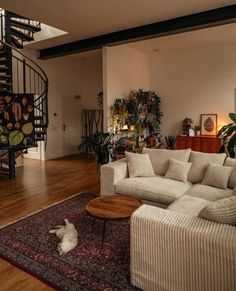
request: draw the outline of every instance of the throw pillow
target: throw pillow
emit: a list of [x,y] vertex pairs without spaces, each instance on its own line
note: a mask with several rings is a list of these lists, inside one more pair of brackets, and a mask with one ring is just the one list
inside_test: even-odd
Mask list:
[[153,149],[143,148],[142,154],[148,154],[150,158],[154,171],[157,175],[165,175],[168,169],[169,164],[169,160],[172,158],[176,160],[187,162],[188,162],[191,149],[181,150],[177,150],[157,149]]
[[228,187],[234,189],[232,188],[236,187],[236,159],[234,159],[227,157],[226,161],[225,159],[225,163],[224,165],[229,167],[233,167],[234,168],[232,172],[231,173],[228,183]]
[[236,225],[236,196],[232,196],[227,198],[221,199],[209,205],[202,209],[198,216],[206,219],[218,222],[223,223],[234,225]]
[[139,177],[144,177],[155,176],[155,174],[150,160],[149,155],[145,154],[138,154],[130,152],[125,152],[125,156],[127,160],[128,166],[129,176],[130,178]]
[[213,153],[206,153],[191,151],[189,160],[192,164],[192,165],[189,172],[188,179],[191,183],[201,183],[204,178],[206,171],[208,162],[209,163],[213,163],[222,166],[226,157],[226,154],[224,153],[217,154]]
[[168,178],[183,182],[187,182],[187,177],[192,163],[184,162],[173,159],[170,159],[169,163],[169,167],[166,173],[165,177]]
[[233,169],[232,167],[220,166],[213,164],[208,164],[205,176],[202,182],[202,184],[206,185],[211,186],[222,189],[227,189],[228,181],[231,173]]

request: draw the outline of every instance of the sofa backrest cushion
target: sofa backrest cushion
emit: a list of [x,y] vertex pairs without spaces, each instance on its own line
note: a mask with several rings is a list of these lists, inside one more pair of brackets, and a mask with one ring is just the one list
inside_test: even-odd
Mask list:
[[187,182],[187,177],[192,163],[180,161],[174,159],[170,159],[168,169],[165,175],[166,178],[172,179],[183,182]]
[[233,167],[234,168],[232,172],[231,173],[228,183],[228,187],[234,189],[232,188],[236,187],[236,159],[234,159],[227,157],[225,161],[225,164],[224,165],[229,167]]
[[191,151],[189,160],[192,164],[188,176],[188,181],[192,183],[201,183],[204,178],[206,172],[207,166],[208,163],[212,163],[218,165],[223,165],[224,161],[226,157],[226,154],[222,153],[218,154],[210,153],[203,153],[199,152]]
[[227,189],[227,187],[230,175],[233,169],[233,167],[221,166],[213,164],[211,164],[211,163],[207,165],[207,168],[205,176],[202,182],[203,185],[213,186],[214,187],[222,189]]
[[223,223],[234,225],[236,225],[236,196],[232,196],[227,198],[226,198],[216,201],[202,209],[198,216],[202,218],[218,222]]
[[169,164],[169,160],[172,158],[179,161],[188,162],[191,149],[181,150],[176,150],[156,149],[151,149],[143,148],[142,154],[148,154],[150,158],[153,168],[155,173],[159,175],[165,175],[168,169]]
[[138,177],[146,177],[155,176],[155,175],[150,159],[148,154],[141,154],[129,152],[125,152],[125,156],[127,160],[128,166],[129,177],[131,178]]

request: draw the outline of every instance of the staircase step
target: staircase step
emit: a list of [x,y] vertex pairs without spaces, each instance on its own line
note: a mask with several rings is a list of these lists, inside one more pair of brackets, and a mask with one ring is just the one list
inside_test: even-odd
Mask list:
[[37,120],[43,120],[43,117],[41,116],[34,116],[34,119]]
[[4,65],[1,66],[0,64],[0,72],[7,72],[9,68]]
[[38,141],[43,141],[46,140],[42,137],[38,138],[39,137],[35,137],[35,141],[37,142]]
[[11,85],[13,84],[9,83],[5,80],[0,80],[0,84],[3,85]]
[[[48,126],[46,124],[42,124],[38,123],[37,125],[37,122],[34,126],[36,127],[34,128],[45,128]],[[36,130],[36,132],[37,132],[37,131]]]
[[7,62],[5,61],[7,61],[5,57],[0,57],[0,63],[2,64]]
[[11,15],[10,19],[20,20],[18,21],[23,20],[28,20],[30,19],[26,17],[21,15],[16,14],[12,12],[11,11]]
[[33,32],[37,32],[41,31],[41,28],[37,26],[35,26],[31,24],[26,23],[15,19],[10,19],[11,24],[12,26],[24,29],[29,30]]
[[19,49],[22,49],[23,47],[23,45],[18,41],[16,37],[12,36],[11,37],[11,41],[14,46]]
[[14,36],[24,41],[33,41],[34,39],[33,37],[27,34],[16,29],[11,27],[11,32],[12,36]]
[[11,78],[11,75],[4,74],[0,73],[0,79],[6,79]]
[[46,131],[44,130],[36,130],[35,133],[37,135],[42,135],[46,134]]

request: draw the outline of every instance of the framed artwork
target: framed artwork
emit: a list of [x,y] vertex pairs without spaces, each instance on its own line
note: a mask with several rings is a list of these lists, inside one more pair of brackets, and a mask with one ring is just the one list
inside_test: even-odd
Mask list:
[[34,120],[34,94],[2,94],[1,92],[0,97],[0,148],[8,148],[9,146],[13,146],[17,149],[28,147],[35,146],[35,134],[34,127],[35,129]]
[[201,135],[206,136],[216,136],[217,134],[217,114],[213,114],[209,113],[211,114],[201,114]]

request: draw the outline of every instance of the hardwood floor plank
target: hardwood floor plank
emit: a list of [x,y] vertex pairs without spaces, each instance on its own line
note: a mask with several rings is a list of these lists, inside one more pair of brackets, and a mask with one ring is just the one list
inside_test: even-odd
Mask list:
[[[78,192],[85,192],[99,194],[99,177],[96,171],[96,164],[93,156],[81,154],[44,162],[36,160],[24,159],[24,166],[16,169],[16,180],[10,180],[4,176],[0,176],[0,226],[7,224],[64,199]],[[29,291],[42,290],[54,290],[32,276],[15,267],[4,260],[0,259],[0,291],[20,291],[25,290]]]

